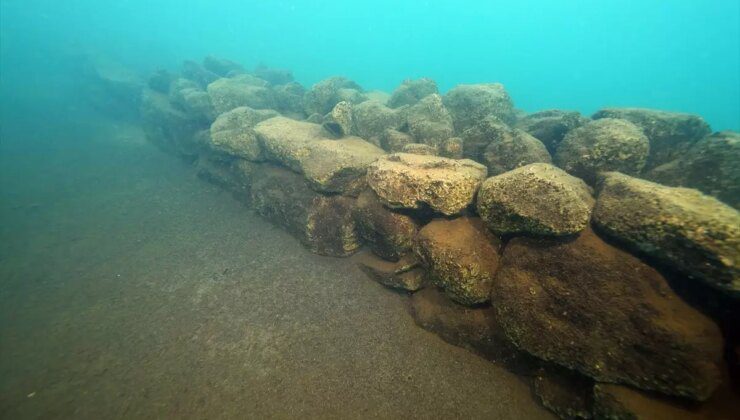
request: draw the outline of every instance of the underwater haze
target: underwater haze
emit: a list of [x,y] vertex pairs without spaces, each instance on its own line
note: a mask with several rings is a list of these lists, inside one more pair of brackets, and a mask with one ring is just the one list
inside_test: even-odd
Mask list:
[[212,54],[237,60],[250,68],[259,63],[292,69],[298,81],[308,85],[335,74],[351,78],[367,89],[391,90],[406,78],[431,77],[443,92],[460,83],[503,82],[517,106],[529,112],[551,108],[578,110],[586,114],[607,106],[635,106],[701,114],[715,130],[740,129],[740,2],[733,0],[654,0],[555,1],[539,0],[503,1],[294,1],[152,1],[136,0],[105,2],[89,0],[49,1],[27,0],[2,0],[2,21],[3,89],[28,80],[28,71],[52,71],[55,57],[86,52],[103,53],[126,64],[146,71],[163,66],[176,68],[182,60]]

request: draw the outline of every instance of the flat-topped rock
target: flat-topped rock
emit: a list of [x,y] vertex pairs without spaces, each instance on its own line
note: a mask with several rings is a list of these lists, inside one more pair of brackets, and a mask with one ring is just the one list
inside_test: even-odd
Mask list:
[[702,280],[720,289],[733,294],[740,294],[740,212],[712,197],[705,195],[694,189],[668,187],[615,172],[605,174],[594,211],[594,221],[601,231],[621,241],[636,250],[651,256],[688,275]]
[[513,238],[507,245],[493,284],[491,298],[507,334],[517,346],[538,357],[578,371],[599,381],[624,383],[644,389],[697,400],[706,400],[720,383],[720,362],[722,357],[723,339],[718,327],[708,318],[690,306],[672,291],[665,279],[655,270],[630,254],[609,245],[588,229],[573,239]]
[[222,152],[252,161],[260,161],[264,159],[261,145],[253,128],[258,122],[277,116],[278,112],[271,110],[257,110],[247,107],[238,107],[232,110],[219,115],[210,128],[210,137],[211,147]]
[[642,129],[650,142],[650,153],[646,166],[649,169],[671,161],[682,155],[691,145],[711,132],[709,125],[698,115],[639,108],[604,108],[593,115],[593,119],[614,118],[628,120]]
[[255,132],[259,135],[267,157],[305,176],[313,188],[322,192],[356,195],[364,184],[364,178],[368,165],[386,153],[382,149],[358,137],[346,136],[338,140],[331,139],[321,126],[313,123],[298,121],[283,117],[276,117],[261,122],[255,126]]
[[207,88],[208,95],[210,96],[211,102],[217,114],[223,113],[240,106],[248,106],[255,109],[274,109],[276,105],[274,96],[271,90],[265,84],[267,83],[249,75],[240,75],[232,78],[221,78],[209,84]]
[[500,240],[488,231],[478,218],[461,217],[452,220],[437,219],[424,226],[419,232],[414,247],[415,252],[419,256],[433,283],[444,290],[449,297],[459,303],[467,305],[473,305],[487,302],[490,298],[490,289],[499,261]]
[[562,170],[549,164],[535,163],[487,179],[482,185],[478,194],[477,205],[478,212],[491,230],[500,234],[522,233],[540,235],[567,235],[579,232],[587,227],[594,202],[588,187],[583,181],[568,174]]
[[459,213],[472,203],[476,192],[486,176],[486,167],[471,160],[456,160],[434,156],[399,153],[390,155],[384,156],[370,165],[368,169],[367,179],[370,186],[384,203],[393,208],[401,208],[418,209],[427,207],[446,215],[453,215]]

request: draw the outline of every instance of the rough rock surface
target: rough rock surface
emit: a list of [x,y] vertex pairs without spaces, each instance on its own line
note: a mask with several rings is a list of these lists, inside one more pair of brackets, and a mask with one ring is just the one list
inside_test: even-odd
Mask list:
[[626,120],[603,118],[591,122],[568,133],[559,146],[555,158],[556,164],[568,172],[591,183],[595,181],[599,172],[612,171],[618,171],[626,174],[635,175],[640,173],[644,166],[649,152],[649,141],[640,128]]
[[455,159],[461,159],[463,156],[463,140],[458,137],[453,137],[448,139],[439,146],[439,155],[445,157]]
[[499,261],[500,240],[489,232],[478,218],[461,217],[452,220],[437,219],[424,226],[419,232],[414,246],[414,250],[429,273],[429,278],[434,284],[443,289],[448,296],[457,302],[467,305],[474,305],[487,302],[490,298],[490,289]]
[[665,185],[689,187],[698,189],[706,194],[714,196],[733,207],[740,210],[740,154],[740,134],[732,131],[723,131],[708,136],[697,142],[684,154],[674,161],[655,168],[647,174],[647,178]]
[[[500,174],[519,167],[534,163],[551,163],[551,156],[543,144],[538,140],[524,131],[517,129],[512,129],[494,118],[488,117],[480,122],[476,127],[466,131],[468,141],[472,132],[484,134],[488,143],[481,156],[481,162],[485,163],[491,176]],[[465,141],[462,146],[465,148]]]
[[274,68],[263,65],[257,65],[254,70],[254,75],[260,78],[265,80],[273,85],[282,85],[292,83],[294,80],[293,74],[290,70],[284,69]]
[[366,98],[362,94],[362,88],[356,83],[348,79],[341,77],[333,77],[319,82],[312,86],[310,90],[304,95],[304,109],[307,116],[316,113],[323,115],[327,114],[338,102],[345,101],[349,102],[353,104],[361,102]]
[[385,150],[392,153],[401,152],[404,146],[408,144],[414,143],[414,138],[408,134],[394,129],[388,129],[383,131],[382,135],[380,137],[380,146]]
[[450,90],[444,97],[444,103],[453,118],[456,132],[460,133],[474,125],[485,117],[492,116],[507,124],[512,124],[514,120],[514,113],[512,100],[501,83],[488,83],[486,84],[461,84]]
[[700,117],[695,115],[639,108],[608,108],[598,111],[593,115],[593,119],[608,118],[615,118],[628,120],[642,129],[650,142],[650,155],[645,167],[649,169],[674,160],[683,154],[694,143],[710,133],[709,125]]
[[293,82],[287,84],[275,86],[272,89],[275,102],[276,110],[284,114],[288,114],[295,115],[300,117],[304,117],[304,110],[303,97],[305,93],[305,88],[299,83]]
[[359,268],[371,278],[376,281],[388,287],[414,292],[424,287],[425,273],[421,267],[413,254],[408,254],[398,261],[394,262],[386,261],[364,251],[353,258]]
[[172,106],[166,95],[152,90],[146,89],[143,93],[140,108],[140,112],[143,127],[148,139],[158,146],[165,150],[187,158],[192,159],[199,153],[200,145],[194,139],[195,133],[201,128],[199,123],[190,119],[186,113]]
[[441,97],[437,94],[433,94],[425,97],[416,104],[405,109],[407,131],[415,139],[417,143],[423,143],[436,147],[454,135],[453,120],[444,105]]
[[516,348],[506,336],[498,320],[494,309],[489,306],[472,308],[458,304],[452,301],[441,291],[434,287],[428,287],[413,294],[409,300],[409,310],[417,325],[440,336],[444,340],[451,344],[468,349],[495,363],[500,363],[515,372],[528,375],[535,371],[539,363],[536,359]]
[[587,185],[581,180],[571,176],[560,169],[546,163],[535,163],[487,179],[482,185],[478,194],[477,209],[482,218],[493,231],[502,234],[522,233],[540,235],[567,235],[579,232],[587,227],[594,202]]
[[324,117],[323,128],[337,138],[340,138],[351,133],[353,125],[353,113],[352,106],[349,102],[343,101],[339,101],[334,107],[329,114]]
[[354,212],[355,219],[359,234],[375,254],[387,260],[396,261],[411,250],[414,238],[418,230],[418,225],[410,216],[391,211],[382,204],[375,193],[368,188],[358,196]]
[[248,106],[255,109],[275,109],[275,100],[272,91],[267,87],[256,82],[253,76],[245,75],[241,75],[233,78],[222,78],[215,81],[208,85],[207,90],[214,108],[218,114],[225,112],[240,106]]
[[719,361],[722,356],[722,336],[714,323],[680,299],[658,272],[631,255],[607,244],[589,229],[569,240],[524,238],[514,238],[506,246],[500,268],[493,283],[491,298],[508,335],[519,347],[538,357],[578,371],[599,381],[624,383],[645,389],[698,400],[706,400],[720,383]]
[[420,143],[410,143],[403,146],[402,152],[405,153],[434,156],[438,154],[437,149],[429,145]]
[[337,256],[345,256],[350,255],[359,249],[361,244],[352,215],[354,199],[342,196],[325,196],[311,190],[304,179],[299,175],[285,169],[263,164],[260,171],[255,171],[251,189],[251,204],[258,213],[274,223],[284,228],[300,240],[309,250],[320,255]]
[[369,100],[353,106],[354,125],[352,133],[358,136],[377,144],[386,129],[395,129],[400,127],[403,123],[403,116],[401,112],[387,107],[380,102],[373,100]]
[[527,115],[517,120],[516,127],[525,131],[539,140],[545,145],[550,153],[554,154],[558,146],[568,132],[589,122],[590,120],[582,116],[579,112],[556,110],[546,110]]
[[404,80],[399,87],[395,89],[387,104],[390,108],[397,108],[404,105],[413,105],[423,98],[431,94],[439,94],[438,89],[435,81],[428,78],[421,78],[414,80]]
[[268,158],[304,175],[314,189],[323,192],[357,195],[364,185],[364,177],[369,164],[384,154],[383,150],[357,137],[347,136],[340,140],[329,139],[320,125],[281,117],[276,117],[264,121],[255,126],[255,130],[259,136]]
[[540,369],[534,377],[534,391],[544,406],[563,419],[592,419],[593,380],[573,371],[555,366],[547,366]]
[[386,205],[393,208],[421,209],[425,206],[446,215],[453,215],[462,211],[473,201],[476,191],[486,176],[486,170],[484,166],[469,160],[454,160],[441,157],[398,153],[382,157],[369,166],[367,175],[368,183]]
[[244,72],[244,69],[241,64],[230,60],[213,56],[206,56],[203,61],[203,67],[208,70],[222,77],[226,77],[230,73],[235,72]]
[[698,190],[668,187],[613,172],[605,174],[594,212],[594,221],[600,230],[639,251],[655,258],[677,270],[706,282],[732,294],[740,294],[740,213],[712,197],[701,194]]
[[247,107],[237,107],[230,111],[221,114],[213,123],[210,128],[210,133],[211,145],[214,149],[252,161],[260,161],[264,159],[261,145],[256,133],[253,128],[256,124],[264,120],[277,116],[277,112],[270,110],[257,110]]
[[205,68],[200,64],[191,60],[187,60],[182,63],[181,72],[182,76],[195,82],[199,87],[204,88],[209,84],[218,79],[219,75]]

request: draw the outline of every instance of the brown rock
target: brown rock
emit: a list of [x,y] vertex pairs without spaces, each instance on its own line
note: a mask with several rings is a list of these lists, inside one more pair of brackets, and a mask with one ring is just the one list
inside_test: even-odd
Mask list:
[[399,289],[414,292],[422,288],[424,284],[425,273],[412,253],[405,256],[397,262],[391,262],[383,260],[369,253],[365,252],[357,255],[354,259],[360,269],[368,275],[372,279],[390,288]]
[[563,419],[592,419],[593,380],[573,371],[555,366],[548,366],[540,369],[534,377],[534,391],[544,406]]
[[354,215],[359,234],[376,255],[388,260],[395,261],[411,250],[413,240],[418,230],[417,224],[410,216],[391,211],[382,204],[374,192],[368,189],[359,195],[354,211]]

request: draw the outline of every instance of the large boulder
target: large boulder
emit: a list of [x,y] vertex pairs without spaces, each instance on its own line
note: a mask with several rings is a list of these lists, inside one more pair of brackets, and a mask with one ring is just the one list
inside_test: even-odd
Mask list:
[[527,115],[517,120],[515,127],[525,131],[539,140],[543,143],[551,154],[554,154],[558,146],[568,132],[589,122],[588,118],[583,117],[580,113],[572,111],[552,110],[546,110]]
[[417,143],[423,143],[436,147],[454,135],[453,122],[451,117],[444,105],[441,97],[437,94],[432,94],[425,97],[415,104],[404,110],[406,117],[406,127],[409,134],[414,137]]
[[393,92],[387,104],[391,108],[397,108],[404,105],[413,105],[423,98],[431,94],[439,94],[438,89],[435,81],[429,78],[421,78],[414,80],[408,79],[403,81]]
[[595,182],[599,172],[616,171],[632,175],[639,174],[645,165],[649,150],[649,141],[640,128],[626,120],[605,118],[593,121],[568,133],[559,146],[555,158],[556,164],[568,172],[591,183]]
[[263,164],[261,170],[254,172],[251,187],[251,204],[257,213],[285,229],[300,240],[309,250],[320,255],[337,256],[349,256],[360,248],[361,242],[356,230],[352,211],[354,199],[342,196],[327,196],[314,192],[300,175],[279,167]]
[[665,185],[695,188],[706,194],[714,196],[733,207],[740,210],[740,144],[740,133],[729,131],[723,131],[708,136],[697,142],[684,154],[674,161],[657,167],[647,174],[647,178]]
[[171,82],[169,89],[169,99],[174,105],[188,114],[190,118],[204,124],[210,124],[215,118],[215,111],[211,103],[209,95],[194,82],[188,79],[178,78]]
[[[488,167],[489,176],[497,175],[531,163],[551,163],[551,156],[543,144],[538,140],[524,131],[511,128],[491,117],[487,117],[474,127],[465,131],[469,135],[473,130],[484,134],[488,143],[483,152],[481,161]],[[467,145],[464,139],[463,148]]]
[[352,106],[349,102],[341,101],[335,105],[333,109],[323,118],[322,125],[326,131],[336,138],[340,138],[351,133],[353,126],[353,113]]
[[360,236],[376,255],[388,260],[396,261],[410,251],[418,229],[417,223],[410,216],[391,211],[384,206],[372,190],[368,189],[359,194],[354,211],[355,220]]
[[384,154],[383,150],[357,137],[347,136],[339,140],[331,139],[321,125],[298,121],[283,117],[276,117],[261,122],[254,127],[259,136],[268,158],[304,175],[314,189],[321,192],[357,195],[365,184],[365,175],[368,165]]
[[709,125],[700,116],[696,115],[638,108],[605,108],[593,114],[593,119],[612,118],[628,120],[642,129],[650,142],[650,154],[647,161],[646,170],[674,160],[686,152],[691,145],[711,132]]
[[230,78],[221,78],[209,84],[207,90],[214,108],[218,114],[225,112],[240,106],[248,106],[255,109],[274,109],[276,104],[273,92],[266,86],[266,82],[249,75],[244,74]]
[[265,159],[260,142],[253,128],[258,122],[277,116],[277,112],[270,110],[257,110],[247,107],[239,107],[219,115],[210,128],[210,138],[212,148],[228,154],[236,156],[252,161],[260,161]]
[[263,65],[258,65],[254,70],[254,75],[260,78],[265,80],[273,85],[282,85],[292,83],[294,80],[293,74],[290,70],[284,69],[274,68]]
[[275,102],[276,110],[284,114],[294,115],[300,117],[304,117],[304,112],[303,97],[305,93],[305,88],[300,83],[292,82],[291,83],[275,86],[272,89]]
[[83,82],[80,86],[81,92],[88,101],[99,110],[106,113],[111,113],[118,117],[135,115],[140,105],[140,101],[145,84],[139,74],[122,64],[107,57],[97,55],[85,56],[80,69],[83,76]]
[[353,258],[358,267],[369,277],[383,285],[395,289],[399,289],[411,292],[415,292],[424,286],[425,274],[424,270],[420,267],[418,261],[413,254],[408,254],[398,261],[394,262],[387,261],[379,258],[370,253],[364,252]]
[[415,252],[419,256],[433,283],[444,290],[447,295],[456,302],[467,305],[476,305],[489,301],[492,281],[499,263],[500,240],[486,229],[479,218],[460,217],[455,219],[437,219],[424,226],[419,232],[414,247]]
[[352,106],[354,126],[352,133],[376,144],[379,144],[384,131],[388,129],[396,129],[402,126],[403,122],[403,116],[401,112],[390,108],[375,100],[369,100]]
[[146,88],[142,95],[140,110],[143,129],[148,139],[165,151],[176,154],[189,159],[194,159],[201,151],[201,145],[195,138],[195,134],[202,128],[200,123],[192,119],[183,111],[173,106],[166,95]]
[[203,67],[208,70],[222,77],[226,77],[230,74],[241,73],[245,71],[242,65],[234,61],[209,55],[204,58],[203,63]]
[[461,133],[472,126],[485,117],[492,116],[507,124],[511,124],[515,121],[513,102],[501,83],[487,83],[485,84],[462,84],[455,87],[444,95],[444,103],[453,118],[456,132]]
[[499,270],[493,283],[491,298],[507,334],[517,346],[538,357],[578,371],[599,381],[623,383],[644,389],[697,400],[706,400],[720,383],[720,363],[723,345],[721,333],[715,324],[676,295],[658,272],[631,255],[607,244],[588,229],[575,238],[561,239],[514,238],[507,244]]
[[221,77],[217,74],[207,69],[195,61],[187,60],[182,63],[181,73],[183,77],[195,82],[199,87],[204,88],[209,84]]
[[668,187],[618,173],[605,173],[594,211],[594,221],[600,230],[636,250],[655,258],[676,270],[705,281],[721,290],[734,294],[740,294],[740,212],[694,189]]
[[486,167],[470,160],[455,160],[434,156],[396,153],[382,157],[369,166],[367,176],[368,183],[384,204],[392,208],[423,209],[428,208],[446,215],[453,215],[459,213],[472,203],[476,192],[486,176]]
[[581,180],[569,175],[560,169],[546,163],[537,163],[518,168],[500,175],[489,178],[483,183],[478,194],[477,205],[478,212],[491,230],[500,234],[511,234],[520,233],[538,235],[567,235],[579,232],[588,226],[594,201],[587,185]]
[[379,138],[379,143],[382,148],[390,153],[401,152],[406,145],[414,143],[415,139],[407,133],[394,129],[385,129]]
[[593,380],[574,371],[553,365],[547,365],[540,368],[534,378],[534,392],[545,407],[556,414],[562,419],[592,419]]
[[362,88],[355,82],[343,77],[333,77],[314,84],[304,97],[304,109],[307,116],[316,113],[323,115],[327,114],[338,102],[345,101],[352,103],[352,104],[359,103],[366,99],[362,93]]

